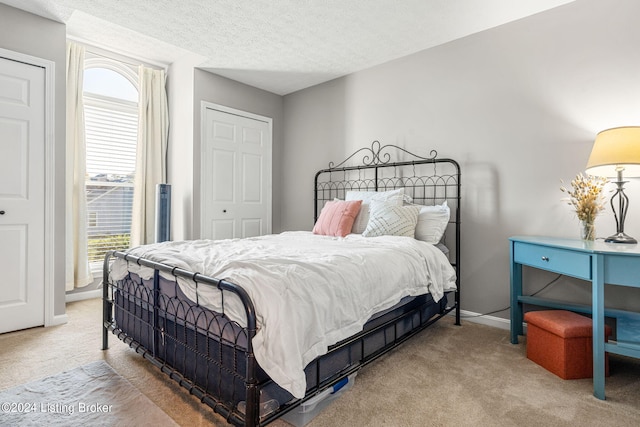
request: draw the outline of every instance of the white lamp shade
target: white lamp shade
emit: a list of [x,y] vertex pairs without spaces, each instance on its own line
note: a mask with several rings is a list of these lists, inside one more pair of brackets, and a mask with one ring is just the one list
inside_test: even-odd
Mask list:
[[640,177],[640,126],[630,126],[628,127],[621,127],[605,130],[597,134],[586,169],[587,174],[598,176],[613,177],[617,176],[617,171],[621,169],[626,177]]

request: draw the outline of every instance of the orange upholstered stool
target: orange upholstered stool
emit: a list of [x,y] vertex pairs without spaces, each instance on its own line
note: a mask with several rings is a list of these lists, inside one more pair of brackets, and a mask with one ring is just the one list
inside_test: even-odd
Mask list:
[[[527,324],[527,358],[535,362],[563,379],[570,379],[589,378],[593,376],[592,329],[592,319],[566,310],[544,310],[525,313],[524,319]],[[608,357],[605,353],[605,375],[609,375]],[[611,328],[605,324],[605,341],[611,333]]]

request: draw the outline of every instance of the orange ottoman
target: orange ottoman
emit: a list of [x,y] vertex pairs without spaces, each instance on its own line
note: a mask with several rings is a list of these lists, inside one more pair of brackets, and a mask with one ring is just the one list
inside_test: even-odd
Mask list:
[[[589,378],[593,376],[592,319],[569,311],[561,310],[528,311],[524,317],[527,327],[526,349],[528,358],[553,373],[564,379],[570,379]],[[605,353],[605,376],[609,375],[608,355]],[[605,324],[605,342],[611,333],[611,328]]]

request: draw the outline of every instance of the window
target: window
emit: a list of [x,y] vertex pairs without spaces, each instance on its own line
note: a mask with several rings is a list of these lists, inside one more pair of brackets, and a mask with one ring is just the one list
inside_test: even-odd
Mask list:
[[137,103],[138,99],[137,80],[137,73],[126,65],[109,59],[91,57],[87,55],[85,62],[83,93],[85,120],[86,146],[86,186],[88,218],[88,250],[90,263],[101,263],[107,250],[119,250],[128,248],[130,239],[132,205],[133,201],[133,182],[135,171],[138,119]]

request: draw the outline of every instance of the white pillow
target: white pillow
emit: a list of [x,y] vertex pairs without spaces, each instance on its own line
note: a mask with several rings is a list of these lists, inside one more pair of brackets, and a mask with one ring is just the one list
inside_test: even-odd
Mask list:
[[345,201],[356,200],[362,200],[360,211],[353,224],[351,232],[357,234],[362,234],[366,228],[369,220],[369,205],[373,200],[384,201],[400,206],[403,204],[404,194],[404,188],[399,188],[399,189],[381,192],[369,191],[347,191],[345,197]]
[[415,239],[434,244],[440,243],[450,219],[450,209],[445,200],[442,205],[426,206],[421,207],[415,231]]
[[420,206],[400,206],[387,202],[372,200],[370,207],[370,217],[365,231],[361,234],[365,237],[374,237],[386,235],[397,236],[414,237],[415,230],[420,209]]

